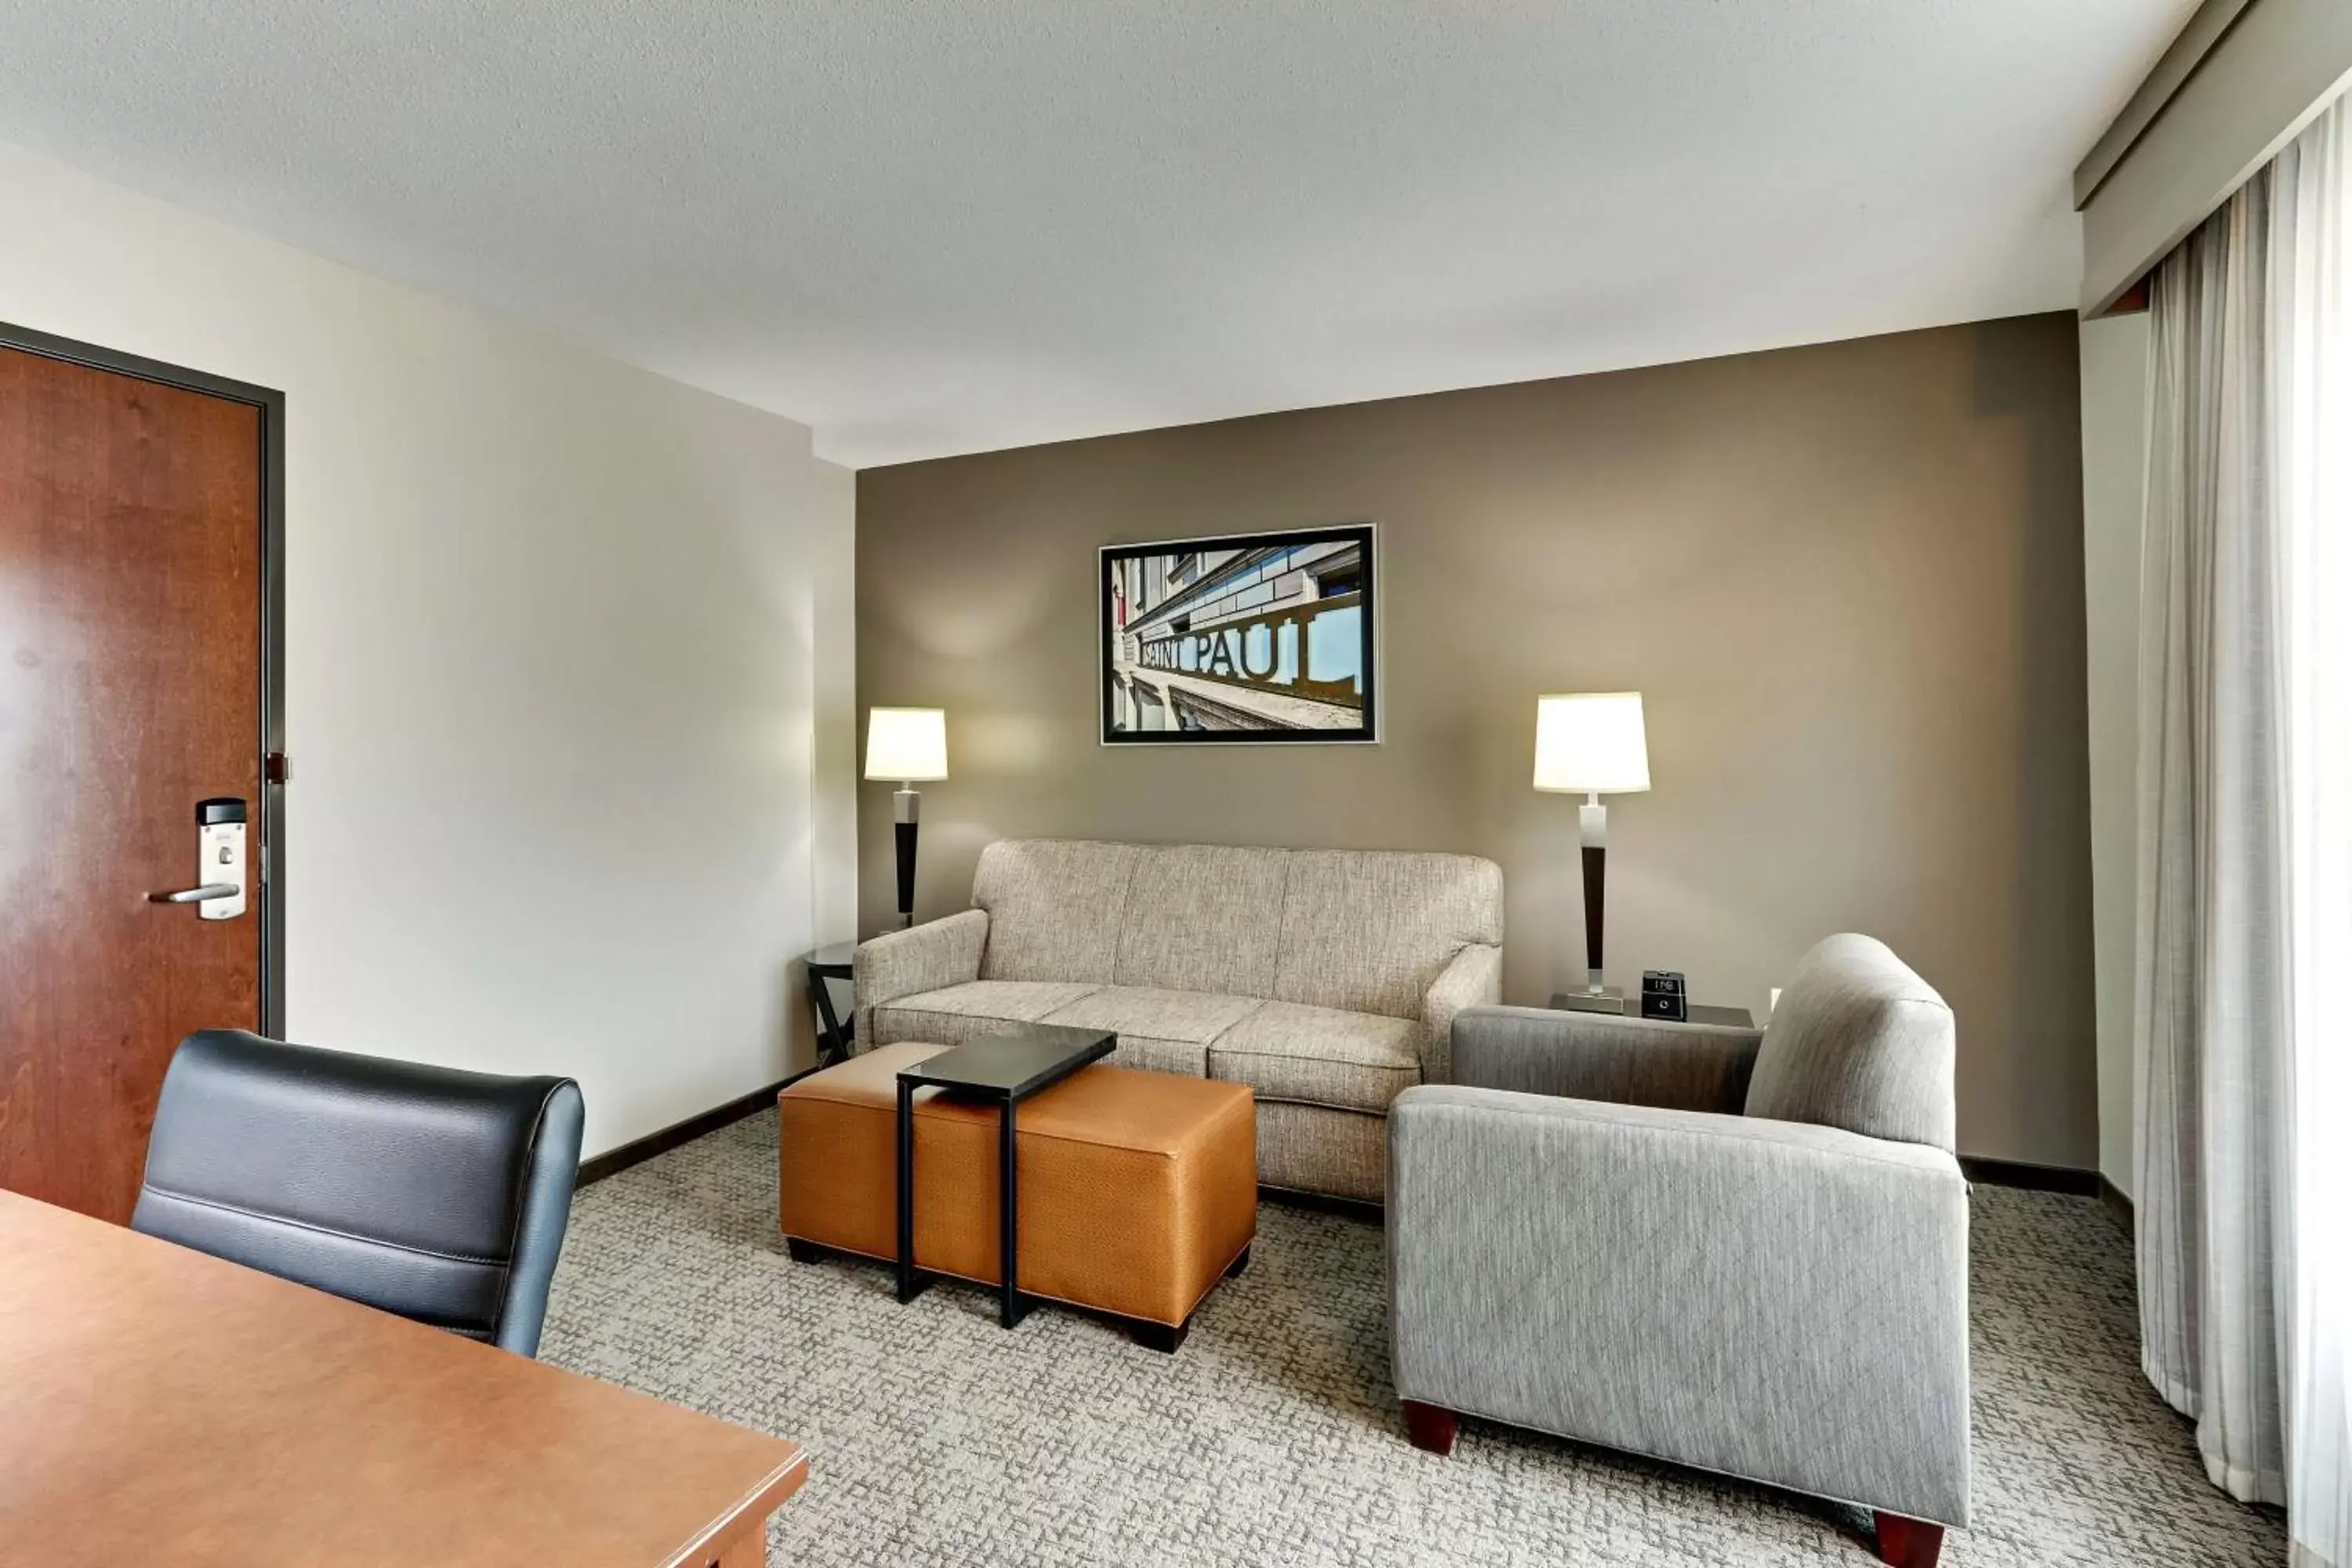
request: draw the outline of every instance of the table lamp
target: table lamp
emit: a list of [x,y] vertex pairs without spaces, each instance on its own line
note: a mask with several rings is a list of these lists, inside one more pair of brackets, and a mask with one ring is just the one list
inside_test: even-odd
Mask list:
[[1539,696],[1533,783],[1538,791],[1586,795],[1588,800],[1579,808],[1588,977],[1584,992],[1565,992],[1554,1004],[1596,1012],[1623,1012],[1623,993],[1606,989],[1602,981],[1603,890],[1605,879],[1606,813],[1601,795],[1647,791],[1650,787],[1642,700],[1638,692]]
[[893,794],[898,902],[901,930],[912,926],[919,795],[913,784],[945,780],[948,775],[943,710],[876,707],[870,710],[864,777],[868,780],[898,781],[899,788]]

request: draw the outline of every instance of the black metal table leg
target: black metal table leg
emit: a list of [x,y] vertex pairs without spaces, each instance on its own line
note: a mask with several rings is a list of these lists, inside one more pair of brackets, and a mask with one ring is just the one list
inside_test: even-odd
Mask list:
[[1022,1315],[1017,1279],[1018,1241],[1017,1141],[1015,1121],[1015,1101],[1010,1095],[1003,1101],[1000,1131],[1000,1196],[1001,1326],[1008,1330],[1016,1326]]
[[919,1280],[915,1262],[914,1232],[914,1146],[912,1114],[914,1085],[903,1079],[898,1082],[897,1163],[898,1167],[897,1236],[897,1299],[901,1304],[914,1300],[928,1281]]
[[809,986],[818,1026],[819,1063],[829,1067],[846,1059],[849,1053],[847,1035],[832,1003],[827,978],[812,975]]

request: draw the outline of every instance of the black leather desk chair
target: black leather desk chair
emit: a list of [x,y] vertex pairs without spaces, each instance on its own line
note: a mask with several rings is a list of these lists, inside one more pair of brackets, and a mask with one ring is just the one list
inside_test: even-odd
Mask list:
[[163,1084],[132,1228],[524,1355],[535,1354],[577,1171],[584,1108],[578,1086],[570,1079],[499,1077],[302,1047],[229,1029],[194,1033],[178,1047]]

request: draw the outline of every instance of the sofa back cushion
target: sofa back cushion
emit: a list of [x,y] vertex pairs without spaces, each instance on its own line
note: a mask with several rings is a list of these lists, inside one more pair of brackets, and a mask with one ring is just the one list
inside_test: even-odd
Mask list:
[[1952,1013],[1938,994],[1882,943],[1867,936],[1843,933],[1825,939],[1802,958],[1774,1011],[1759,1050],[1745,1107],[1748,1116],[1832,1126],[1868,1136],[1953,1149],[1955,1138],[1955,1026]]
[[1429,985],[1465,945],[1500,943],[1504,929],[1501,868],[1490,860],[1461,855],[1386,851],[1296,850],[1289,853],[1271,1000],[1399,1017],[1418,1017]]
[[990,980],[1076,983],[1220,993],[1402,1017],[1418,1017],[1428,986],[1465,945],[1502,941],[1502,879],[1498,866],[1467,856],[1406,852],[1303,850],[1209,846],[1150,846],[1069,840],[1016,839],[993,842],[982,852],[972,901],[991,916],[980,977]]
[[1277,950],[1274,938],[1283,909],[1286,872],[1293,854],[1287,850],[1205,846],[1139,847],[1121,919],[1113,982],[1119,985],[1265,997],[1272,995]]
[[1072,840],[1020,839],[993,842],[982,850],[975,874],[972,902],[991,915],[980,975],[982,979],[1111,984],[1129,881],[1141,851],[1139,846]]

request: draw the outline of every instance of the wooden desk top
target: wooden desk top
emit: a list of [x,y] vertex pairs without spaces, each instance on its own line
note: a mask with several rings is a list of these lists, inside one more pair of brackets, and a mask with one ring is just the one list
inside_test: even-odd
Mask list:
[[296,1563],[504,1568],[703,1568],[754,1530],[806,1479],[807,1460],[799,1447],[5,1192],[0,1193],[0,1560],[71,1568],[146,1563],[251,1568]]

